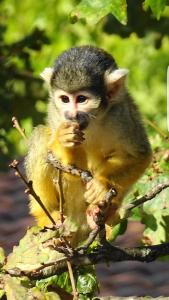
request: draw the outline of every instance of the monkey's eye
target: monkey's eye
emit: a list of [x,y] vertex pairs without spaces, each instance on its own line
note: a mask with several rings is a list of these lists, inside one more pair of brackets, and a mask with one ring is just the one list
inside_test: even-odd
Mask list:
[[76,99],[77,103],[82,103],[86,101],[87,100],[87,96],[82,95],[78,95]]
[[65,95],[61,95],[60,98],[63,103],[69,103],[69,97]]

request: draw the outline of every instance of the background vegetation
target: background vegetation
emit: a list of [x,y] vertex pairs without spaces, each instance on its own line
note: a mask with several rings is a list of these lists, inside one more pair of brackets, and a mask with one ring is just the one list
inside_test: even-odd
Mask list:
[[[72,46],[91,44],[101,47],[113,54],[119,65],[130,69],[128,84],[131,93],[134,97],[145,117],[167,133],[166,110],[166,74],[169,61],[169,7],[165,6],[168,2],[164,0],[157,1],[153,0],[142,1],[138,0],[133,1],[115,0],[113,6],[110,0],[103,1],[97,0],[92,1],[82,0],[79,5],[77,0],[40,1],[26,0],[22,2],[14,0],[0,0],[0,61],[1,65],[0,88],[0,169],[7,167],[7,161],[11,157],[25,153],[25,148],[18,134],[11,126],[11,119],[14,114],[25,128],[28,136],[31,132],[34,125],[44,121],[46,113],[47,92],[39,76],[40,72],[47,66],[52,65],[58,54]],[[159,138],[149,125],[148,129],[155,140],[155,146],[159,146]]]
[[[169,171],[169,143],[167,127],[167,103],[166,98],[167,76],[167,68],[169,64],[169,5],[169,0],[94,0],[90,1],[86,0],[78,1],[74,0],[40,1],[26,0],[22,1],[14,0],[0,0],[0,129],[0,171],[7,169],[8,161],[19,156],[25,155],[25,146],[18,133],[12,126],[11,122],[12,116],[16,116],[26,130],[26,134],[29,136],[34,126],[45,121],[48,93],[39,75],[45,67],[52,65],[57,55],[69,47],[87,44],[99,46],[112,53],[120,67],[128,68],[130,71],[128,81],[129,89],[141,111],[147,128],[154,152],[153,163],[147,172],[137,184],[126,200],[134,198],[144,193],[158,183],[167,181]],[[169,241],[169,192],[167,189],[153,200],[148,202],[141,207],[133,210],[130,218],[140,220],[145,226],[143,237],[143,242],[150,245]],[[126,230],[127,221],[116,226],[112,234],[112,240]],[[82,290],[86,291],[86,284]]]

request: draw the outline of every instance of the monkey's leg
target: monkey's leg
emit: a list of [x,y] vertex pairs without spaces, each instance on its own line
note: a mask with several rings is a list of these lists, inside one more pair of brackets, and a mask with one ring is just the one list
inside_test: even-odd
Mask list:
[[[60,215],[58,211],[59,210],[58,193],[54,182],[52,181],[57,178],[57,171],[53,169],[53,167],[48,164],[47,161],[48,142],[50,138],[50,130],[45,126],[38,126],[33,132],[32,136],[29,143],[29,151],[27,156],[25,160],[26,173],[29,181],[30,179],[33,183],[33,187],[36,193],[40,198],[44,205],[52,216],[56,222],[60,220]],[[33,197],[30,197],[30,211],[37,221],[39,225],[43,226],[52,224],[51,222],[43,210]]]
[[[56,178],[56,173],[54,177],[54,172],[50,166],[46,166],[45,170],[44,167],[46,163],[38,165],[38,161],[35,164],[35,169],[36,171],[32,173],[30,178],[29,178],[33,183],[33,187],[36,193],[40,198],[44,205],[47,209],[53,218],[56,222],[56,223],[60,221],[59,204],[58,197],[58,193],[55,185],[52,179],[53,178],[57,179]],[[38,225],[43,226],[52,224],[48,217],[40,206],[33,197],[30,197],[30,211],[31,213],[35,218],[38,224]],[[36,175],[37,173],[38,171],[38,175]]]

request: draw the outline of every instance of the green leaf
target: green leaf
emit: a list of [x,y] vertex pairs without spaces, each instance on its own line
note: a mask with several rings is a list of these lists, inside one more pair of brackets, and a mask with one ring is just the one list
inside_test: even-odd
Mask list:
[[4,296],[5,292],[4,290],[0,290],[0,299]]
[[[151,245],[160,243],[165,242],[169,242],[169,205],[168,198],[169,200],[169,189],[166,189],[163,191],[153,199],[147,202],[143,205],[143,210],[144,208],[142,219],[142,223],[145,224],[144,238],[143,239],[146,244],[150,244]],[[162,175],[161,176],[159,175],[156,180],[153,181],[153,186],[155,186],[159,183],[165,182],[167,179],[167,177]]]
[[5,253],[3,248],[1,246],[0,249],[0,269],[3,264],[5,260]]
[[168,217],[169,212],[167,209],[166,213],[167,215],[165,216],[161,211],[157,211],[153,216],[148,214],[144,216],[143,220],[142,221],[144,225],[145,223],[145,228],[143,236],[143,240],[145,244],[152,245],[159,244],[165,242],[169,242],[169,233],[168,235],[169,229],[169,215]]
[[127,223],[128,223],[126,219],[123,220],[118,224],[112,228],[112,234],[110,240],[113,241],[117,238],[118,234],[119,235],[125,234],[123,233],[126,231],[127,227]]
[[48,285],[49,286],[53,284],[56,285],[58,280],[58,276],[56,275],[53,276],[39,280],[36,281],[36,286],[41,290],[45,292],[47,292]]
[[70,279],[69,274],[68,272],[66,272],[62,273],[59,277],[58,275],[58,279],[56,283],[58,286],[62,288],[69,293],[73,291],[72,290]]
[[4,286],[4,274],[0,272],[0,300],[2,298],[5,293]]
[[54,292],[48,292],[46,293],[45,294],[45,300],[60,300],[62,299],[58,296],[60,295],[58,295]]
[[117,20],[123,24],[126,25],[127,21],[127,9],[126,0],[104,0],[106,1],[98,0],[91,0],[93,1],[87,0],[82,0],[76,8],[72,11],[71,15],[71,19],[73,23],[77,21],[79,19],[86,19],[88,23],[89,23],[93,25],[100,21],[105,16],[110,13],[114,15]]
[[[39,300],[45,300],[45,299],[40,291],[37,289],[31,291],[31,287],[30,289],[23,284],[22,279],[14,277],[12,277],[8,275],[6,275],[5,277],[4,275],[5,290],[7,298],[7,299],[12,300],[27,300],[28,298],[28,294],[33,300],[35,295],[36,297],[36,299]],[[28,278],[27,281],[28,282],[29,282]]]
[[28,278],[26,282],[26,278],[24,276],[24,280],[21,278],[12,277],[8,275],[5,275],[4,278],[5,286],[5,290],[7,298],[7,299],[12,300],[26,300],[30,299],[43,300],[60,300],[60,298],[58,294],[53,292],[49,292],[45,293],[41,291],[36,287],[29,286],[29,280]]
[[147,7],[150,7],[154,15],[157,19],[160,19],[160,17],[165,8],[165,7],[167,4],[167,0],[145,0],[144,5],[145,10],[149,8]]
[[[48,246],[48,243],[54,239],[55,243],[57,243],[57,239],[59,236],[59,232],[56,230],[52,230],[40,231],[40,228],[34,227],[27,231],[26,235],[22,238],[18,246],[14,247],[13,251],[7,258],[7,262],[4,267],[5,270],[18,269],[24,271],[31,271],[42,266],[42,264],[49,263],[59,260],[65,256],[58,252],[51,247]],[[43,270],[45,276],[51,276],[53,273],[53,267],[56,271],[57,265],[45,268]]]
[[84,295],[88,295],[93,296],[96,291],[97,289],[98,291],[98,283],[96,277],[95,271],[94,268],[89,266],[90,267],[84,267],[79,269],[77,273],[77,289],[79,293],[80,294]]

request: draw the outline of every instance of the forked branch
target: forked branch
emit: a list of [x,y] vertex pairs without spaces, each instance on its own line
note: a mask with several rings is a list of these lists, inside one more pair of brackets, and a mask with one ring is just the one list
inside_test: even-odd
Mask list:
[[27,181],[26,179],[21,172],[18,166],[19,164],[20,163],[16,160],[14,160],[9,166],[9,167],[14,169],[15,171],[15,175],[17,176],[23,181],[27,188],[25,191],[25,193],[32,195],[34,198],[38,203],[41,207],[52,223],[53,225],[57,225],[56,224],[54,220],[47,209],[44,205],[39,196],[38,196],[33,188],[33,184],[32,181]]

